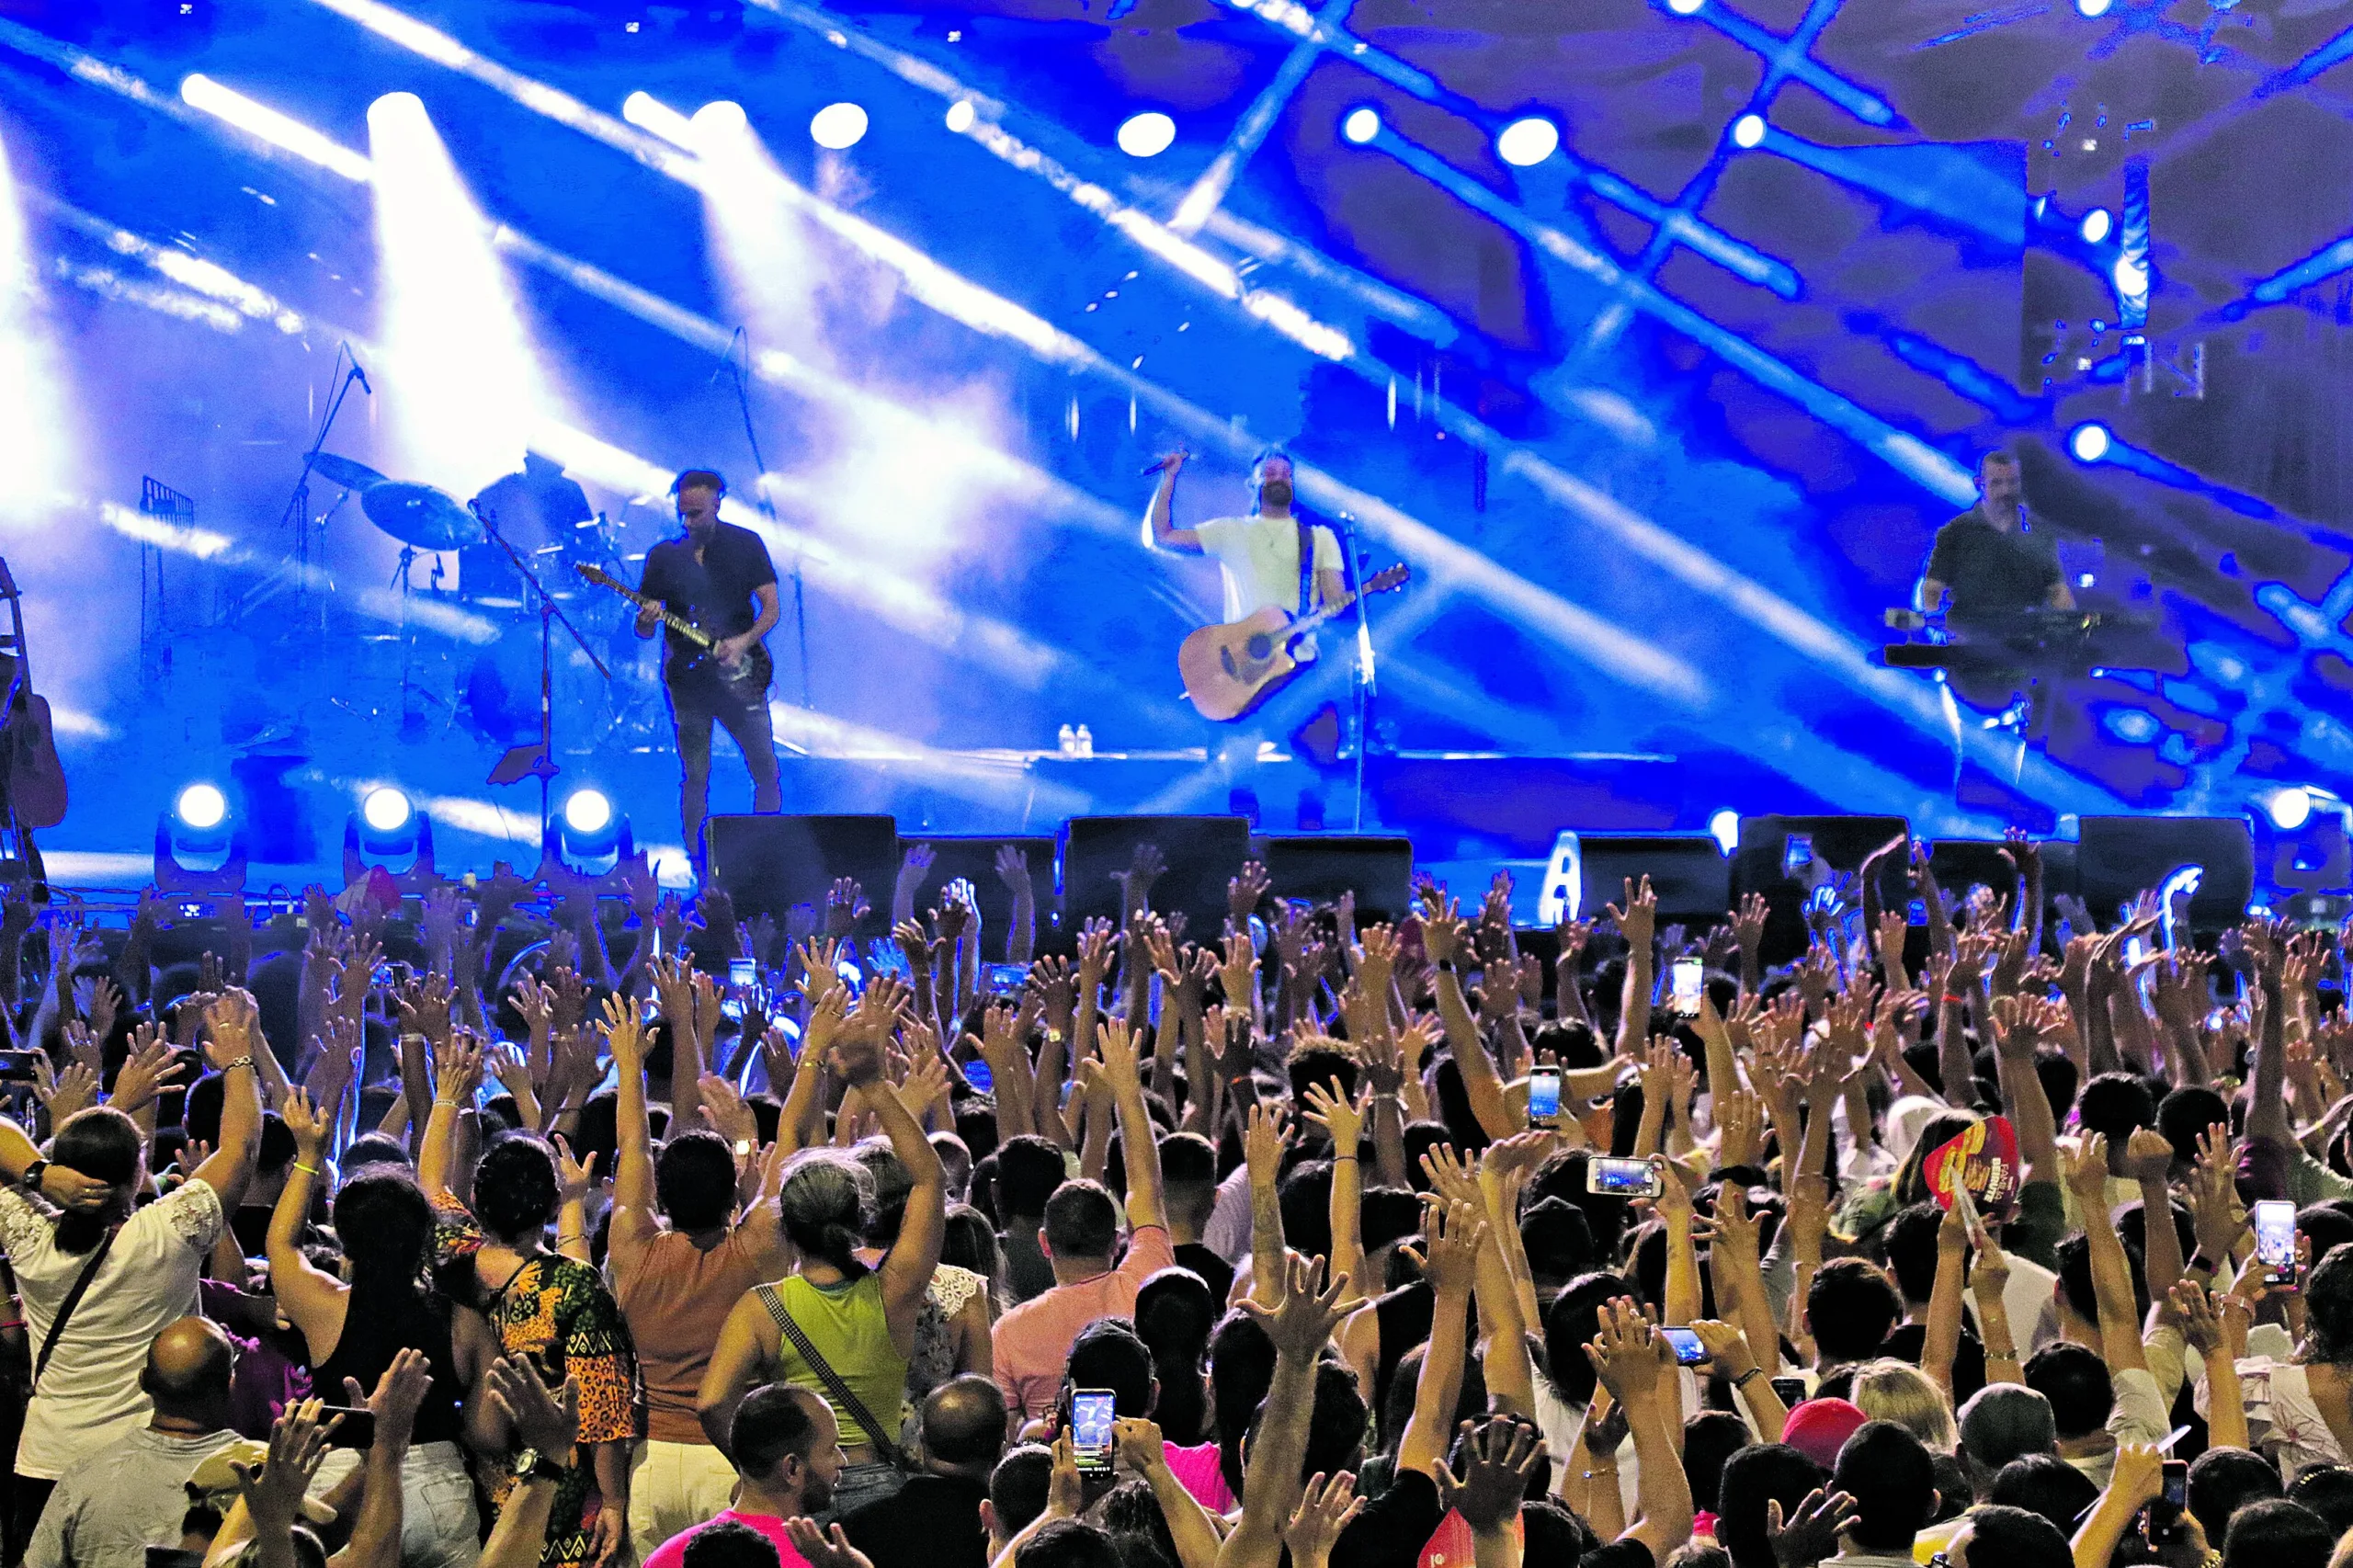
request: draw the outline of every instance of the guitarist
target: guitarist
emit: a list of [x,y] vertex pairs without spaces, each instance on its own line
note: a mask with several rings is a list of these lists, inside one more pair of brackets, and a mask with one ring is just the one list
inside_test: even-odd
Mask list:
[[[1224,585],[1224,620],[1233,622],[1273,605],[1295,616],[1342,597],[1347,592],[1340,544],[1330,528],[1309,524],[1293,515],[1294,490],[1292,460],[1279,447],[1268,447],[1255,459],[1249,474],[1256,504],[1250,516],[1217,518],[1186,529],[1173,526],[1172,506],[1177,474],[1189,455],[1181,449],[1160,462],[1161,477],[1147,513],[1151,541],[1157,548],[1188,554],[1205,554],[1218,561]],[[1302,567],[1302,540],[1312,536],[1312,574]],[[1303,662],[1313,656],[1312,644],[1304,642],[1296,653]]]
[[[665,638],[665,679],[682,768],[681,812],[684,842],[699,873],[707,865],[701,835],[707,810],[712,722],[722,725],[743,751],[754,786],[754,811],[778,812],[781,805],[779,767],[765,687],[756,696],[737,697],[722,682],[716,663],[740,664],[779,620],[778,575],[763,540],[752,531],[719,519],[725,482],[715,471],[690,470],[679,474],[672,488],[683,536],[655,544],[646,556],[640,591],[674,613],[722,637],[714,654],[706,656],[673,631]],[[634,626],[639,638],[651,638],[660,622],[651,610],[640,614]]]

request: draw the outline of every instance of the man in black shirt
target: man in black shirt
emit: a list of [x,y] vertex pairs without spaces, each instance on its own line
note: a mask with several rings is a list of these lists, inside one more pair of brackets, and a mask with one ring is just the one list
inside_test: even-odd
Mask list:
[[928,1568],[987,1568],[989,1540],[978,1508],[989,1494],[989,1478],[1005,1453],[1008,1424],[1005,1395],[988,1377],[969,1375],[956,1378],[931,1392],[920,1408],[919,1469],[894,1495],[867,1503],[847,1515],[841,1525],[849,1541],[876,1563],[924,1563]]
[[[759,536],[718,517],[725,482],[714,472],[696,470],[680,474],[673,488],[684,537],[657,543],[647,554],[640,590],[675,615],[719,639],[708,653],[673,626],[665,641],[665,676],[682,767],[681,813],[686,847],[699,868],[705,864],[701,833],[707,808],[712,722],[722,725],[742,749],[753,781],[756,812],[773,812],[781,809],[779,777],[766,693],[770,667],[761,641],[779,618],[777,573]],[[637,635],[649,639],[662,621],[650,608],[636,619]]]
[[1918,590],[1918,608],[1934,613],[1950,594],[1949,619],[1955,626],[1995,629],[2037,608],[2071,609],[2075,603],[2060,571],[2052,538],[2025,527],[2021,471],[2014,455],[1999,450],[1987,454],[1980,468],[1980,504],[1944,525],[1938,531]]

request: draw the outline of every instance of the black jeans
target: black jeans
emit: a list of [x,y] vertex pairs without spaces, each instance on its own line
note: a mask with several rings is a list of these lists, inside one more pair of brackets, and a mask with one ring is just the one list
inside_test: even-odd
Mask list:
[[701,835],[707,810],[713,723],[724,729],[743,752],[754,786],[754,811],[772,813],[781,809],[780,784],[771,717],[764,696],[752,702],[740,701],[704,672],[693,672],[677,680],[665,680],[682,767],[681,818],[686,850],[699,867],[705,863]]

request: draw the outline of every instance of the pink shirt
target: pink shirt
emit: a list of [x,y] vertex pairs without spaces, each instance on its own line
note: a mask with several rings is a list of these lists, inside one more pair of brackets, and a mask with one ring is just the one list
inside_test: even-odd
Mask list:
[[1157,1225],[1140,1228],[1130,1236],[1126,1256],[1117,1268],[1091,1278],[1056,1287],[1005,1313],[995,1324],[992,1335],[994,1372],[1008,1401],[1030,1419],[1051,1414],[1056,1403],[1074,1341],[1089,1324],[1104,1318],[1131,1318],[1140,1287],[1153,1274],[1176,1263],[1168,1231]]
[[[806,1560],[795,1550],[785,1532],[782,1520],[775,1517],[741,1513],[731,1508],[715,1516],[709,1523],[733,1521],[756,1530],[774,1544],[780,1559],[780,1568],[811,1568]],[[687,1543],[700,1530],[709,1525],[698,1526],[672,1537],[646,1558],[642,1568],[682,1568]]]
[[1221,1516],[1232,1512],[1239,1501],[1229,1488],[1222,1469],[1220,1446],[1214,1441],[1196,1446],[1165,1445],[1165,1456],[1169,1468],[1185,1490],[1207,1509]]

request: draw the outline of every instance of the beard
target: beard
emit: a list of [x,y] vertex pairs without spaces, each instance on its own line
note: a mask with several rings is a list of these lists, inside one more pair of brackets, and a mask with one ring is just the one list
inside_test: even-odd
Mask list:
[[1260,488],[1260,504],[1262,508],[1288,509],[1293,499],[1294,492],[1291,483],[1284,480],[1271,480],[1265,483]]

